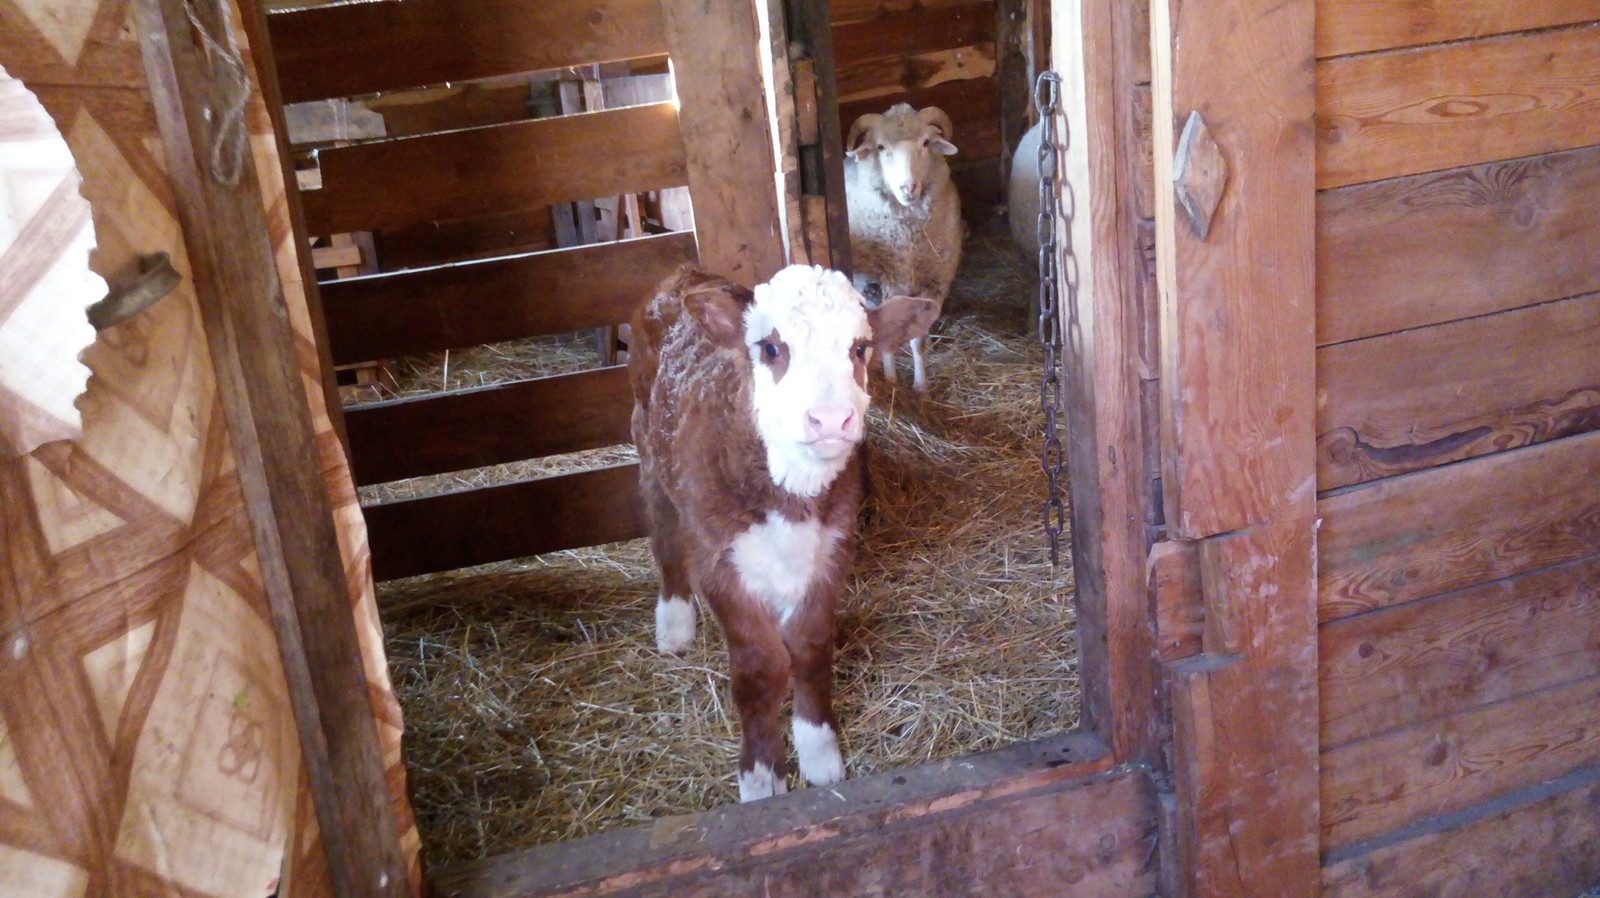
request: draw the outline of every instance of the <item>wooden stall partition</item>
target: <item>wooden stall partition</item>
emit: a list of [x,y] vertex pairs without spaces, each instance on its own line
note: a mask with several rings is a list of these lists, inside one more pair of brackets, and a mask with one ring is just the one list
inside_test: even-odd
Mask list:
[[[275,14],[269,19],[286,102],[332,100],[383,91],[406,90],[428,114],[397,118],[395,135],[318,149],[317,186],[302,193],[309,235],[376,232],[380,251],[418,259],[475,259],[404,269],[325,283],[323,313],[335,365],[441,351],[621,324],[652,288],[681,264],[695,261],[749,286],[777,271],[784,259],[752,6],[735,0],[695,5],[624,0],[527,4],[501,0],[423,2],[325,7]],[[348,411],[353,465],[363,485],[627,443],[630,396],[620,367],[572,373],[475,392],[454,392],[353,407]],[[368,507],[375,569],[381,580],[643,535],[632,464]],[[528,88],[539,71],[633,60],[663,69],[670,56],[674,99],[604,108],[601,83],[573,84],[565,114],[531,118]],[[686,186],[693,203],[693,230],[642,236],[637,212],[628,239],[598,242],[592,220],[598,200],[630,197]],[[382,97],[346,105],[389,120]],[[469,94],[427,86],[472,79],[479,89]],[[581,418],[584,435],[552,440],[550,435]],[[615,364],[615,342],[602,337],[598,364]],[[556,248],[507,252],[521,240]],[[503,91],[523,96],[523,109],[501,102]]]
[[1318,1],[1318,486],[1322,695],[1322,835],[1324,892],[1330,896],[1542,896],[1573,893],[1600,880],[1594,837],[1596,765],[1600,763],[1600,621],[1595,564],[1600,560],[1600,379],[1596,300],[1600,288],[1596,100],[1600,95],[1600,13],[1592,5],[1549,0],[1521,4]]

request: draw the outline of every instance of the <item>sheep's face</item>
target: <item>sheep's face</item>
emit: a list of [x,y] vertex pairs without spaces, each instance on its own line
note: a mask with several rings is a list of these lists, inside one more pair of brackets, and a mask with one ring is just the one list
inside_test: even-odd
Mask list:
[[876,164],[884,186],[895,200],[903,206],[913,205],[926,197],[936,167],[944,163],[935,157],[954,155],[958,150],[947,138],[950,119],[941,111],[931,106],[919,112],[901,103],[885,114],[864,116],[857,121],[847,142],[851,153],[861,163]]

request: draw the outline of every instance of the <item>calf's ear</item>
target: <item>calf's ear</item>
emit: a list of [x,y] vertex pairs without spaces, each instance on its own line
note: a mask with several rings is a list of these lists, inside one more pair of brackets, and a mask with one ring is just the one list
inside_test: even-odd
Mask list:
[[744,341],[744,329],[743,314],[750,301],[748,291],[743,291],[730,285],[708,287],[691,291],[684,296],[683,303],[684,309],[700,330],[713,342],[722,346],[742,346]]
[[879,353],[893,352],[911,340],[925,336],[940,313],[940,303],[926,298],[897,295],[884,300],[880,306],[868,310],[868,317],[873,336],[873,344]]

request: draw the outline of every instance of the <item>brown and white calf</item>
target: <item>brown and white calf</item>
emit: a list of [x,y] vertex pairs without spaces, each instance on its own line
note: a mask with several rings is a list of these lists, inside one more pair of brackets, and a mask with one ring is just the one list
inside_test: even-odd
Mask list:
[[658,648],[682,652],[695,636],[695,594],[708,604],[725,634],[730,656],[732,690],[743,734],[738,779],[742,802],[787,791],[780,711],[793,683],[793,735],[801,776],[814,785],[835,783],[845,776],[831,701],[835,606],[855,554],[857,513],[863,496],[863,460],[858,450],[868,405],[867,364],[873,352],[886,352],[927,331],[939,310],[928,300],[895,296],[871,311],[844,275],[818,267],[790,266],[752,292],[716,276],[687,267],[665,282],[633,319],[630,374],[636,403],[632,421],[654,554],[663,580],[655,616]]

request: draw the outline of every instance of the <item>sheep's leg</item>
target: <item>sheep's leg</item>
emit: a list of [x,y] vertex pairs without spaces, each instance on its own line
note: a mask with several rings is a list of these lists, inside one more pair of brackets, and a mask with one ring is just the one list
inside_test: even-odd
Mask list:
[[835,636],[834,597],[814,591],[783,627],[783,637],[790,656],[794,687],[793,738],[802,777],[813,785],[829,785],[840,781],[846,776],[838,740],[838,725],[832,706],[832,667]]
[[912,356],[914,372],[913,387],[918,392],[926,392],[927,388],[926,372],[923,351],[923,338],[918,337],[908,341]]
[[647,498],[647,509],[650,521],[651,549],[661,575],[661,590],[656,607],[656,639],[659,651],[676,654],[685,651],[692,644],[696,629],[696,612],[687,561],[688,556],[683,529],[676,509],[650,478],[642,478],[641,487]]

